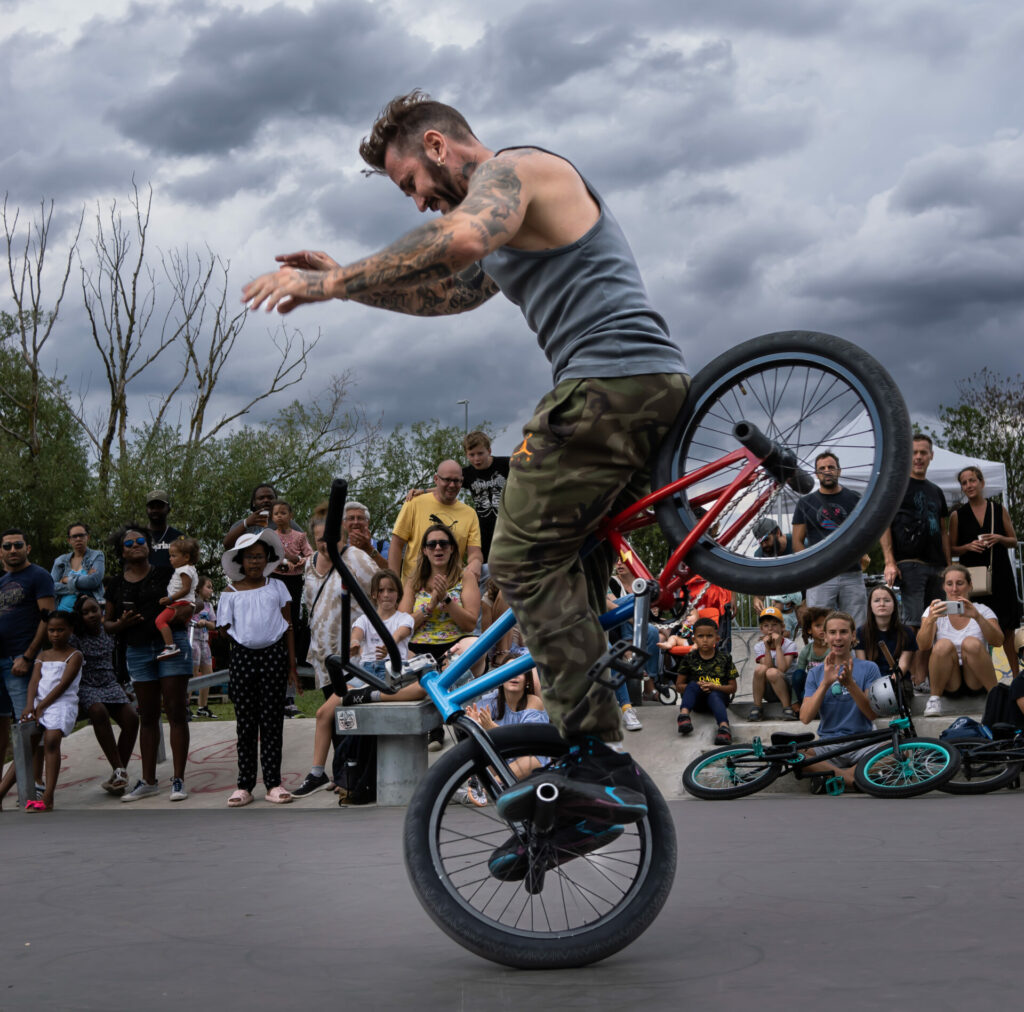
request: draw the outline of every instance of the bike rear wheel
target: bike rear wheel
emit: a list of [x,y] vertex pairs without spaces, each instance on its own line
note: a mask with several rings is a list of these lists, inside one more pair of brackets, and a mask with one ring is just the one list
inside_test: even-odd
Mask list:
[[1001,755],[998,743],[986,742],[980,744],[962,743],[957,746],[961,757],[960,767],[954,776],[938,789],[956,795],[973,795],[986,793],[1010,786],[1020,778],[1022,762]]
[[900,740],[898,751],[890,744],[885,745],[861,759],[855,769],[855,781],[860,790],[877,797],[894,797],[905,798],[919,795],[940,787],[952,778],[960,766],[960,754],[958,749],[939,740],[917,738]]
[[756,593],[793,591],[820,583],[852,565],[888,526],[902,499],[910,475],[911,425],[900,391],[885,369],[862,349],[839,338],[815,332],[791,331],[764,335],[730,349],[695,376],[685,406],[658,454],[653,475],[656,490],[711,464],[718,468],[654,507],[658,521],[673,546],[681,543],[747,463],[746,457],[719,468],[716,462],[741,446],[732,427],[742,421],[756,426],[765,436],[793,454],[790,464],[803,474],[805,489],[810,487],[817,453],[827,449],[837,455],[842,469],[841,485],[860,493],[861,499],[834,535],[796,555],[762,558],[753,555],[760,547],[752,528],[762,517],[776,521],[784,535],[791,531],[791,516],[800,494],[791,487],[798,481],[781,481],[760,466],[749,483],[727,503],[716,524],[692,547],[686,563],[706,579],[736,591]]
[[689,764],[682,774],[683,787],[692,795],[705,800],[727,800],[751,795],[763,789],[775,781],[781,773],[779,765],[770,759],[758,756],[752,747],[742,746],[724,746],[703,755]]
[[[537,893],[528,892],[529,872],[523,881],[503,882],[491,876],[487,864],[492,851],[522,829],[503,821],[494,810],[495,781],[478,746],[471,740],[462,743],[431,767],[408,807],[404,830],[405,862],[416,896],[434,922],[459,944],[487,960],[522,969],[576,968],[605,958],[634,941],[654,920],[667,898],[674,877],[676,854],[675,834],[666,803],[652,782],[643,775],[649,811],[645,820],[624,827],[622,835],[600,849],[546,871],[532,881]],[[494,730],[490,738],[505,761],[526,756],[559,757],[569,748],[553,727],[543,725],[522,725]],[[474,776],[488,794],[487,805],[458,803],[461,792]]]

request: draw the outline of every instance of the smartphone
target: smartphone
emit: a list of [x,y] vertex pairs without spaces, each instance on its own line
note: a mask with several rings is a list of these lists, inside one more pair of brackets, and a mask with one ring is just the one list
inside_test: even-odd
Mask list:
[[135,603],[133,600],[129,600],[125,599],[122,603],[123,608],[123,612],[135,611]]
[[951,615],[955,614],[960,615],[964,614],[964,602],[961,600],[951,600],[946,602],[946,614]]

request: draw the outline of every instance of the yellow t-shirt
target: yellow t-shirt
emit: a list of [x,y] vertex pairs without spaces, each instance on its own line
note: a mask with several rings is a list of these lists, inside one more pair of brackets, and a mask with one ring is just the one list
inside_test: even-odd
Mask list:
[[416,497],[404,505],[395,523],[393,534],[403,539],[406,543],[401,575],[403,584],[409,579],[422,557],[421,543],[426,530],[433,524],[440,522],[449,527],[454,535],[457,543],[461,562],[465,566],[468,546],[481,547],[481,536],[477,514],[470,506],[458,501],[450,506],[440,503],[430,491]]

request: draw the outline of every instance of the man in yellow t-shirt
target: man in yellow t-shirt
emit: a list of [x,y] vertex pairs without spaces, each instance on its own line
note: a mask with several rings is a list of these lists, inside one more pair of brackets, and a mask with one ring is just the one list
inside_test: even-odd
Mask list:
[[404,505],[395,523],[388,553],[388,567],[400,576],[403,584],[411,577],[421,557],[420,545],[425,532],[432,524],[442,523],[450,528],[457,542],[460,558],[465,566],[473,569],[479,579],[483,560],[479,522],[476,511],[457,499],[463,480],[462,467],[456,461],[448,459],[439,464],[435,477],[435,486],[430,492],[415,496]]

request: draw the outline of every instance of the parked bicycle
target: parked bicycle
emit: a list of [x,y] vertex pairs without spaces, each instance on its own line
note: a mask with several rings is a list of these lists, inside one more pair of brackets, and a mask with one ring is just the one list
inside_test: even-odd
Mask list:
[[[774,732],[767,747],[757,736],[751,745],[730,745],[708,752],[691,762],[682,775],[683,787],[693,796],[707,800],[726,800],[752,795],[775,782],[781,776],[791,774],[800,779],[808,767],[878,745],[857,762],[854,772],[856,786],[864,792],[881,798],[916,796],[948,784],[960,766],[960,752],[956,747],[936,739],[916,737],[908,698],[904,695],[902,678],[882,677],[868,686],[867,695],[876,714],[896,714],[886,728],[823,739],[812,733]],[[827,793],[841,794],[844,786],[841,776],[825,779]]]
[[[910,470],[910,423],[900,392],[886,371],[860,348],[829,335],[794,330],[760,337],[727,351],[694,377],[685,407],[653,464],[654,492],[604,522],[591,550],[605,541],[633,575],[633,599],[601,617],[606,629],[633,619],[633,642],[617,644],[587,674],[610,685],[641,674],[650,604],[668,608],[694,572],[719,585],[746,592],[784,591],[815,584],[848,565],[887,527],[903,495]],[[362,669],[343,653],[331,666],[334,692],[343,693],[346,675],[358,676],[387,694],[416,677],[447,724],[461,728],[467,738],[432,765],[408,807],[404,828],[405,862],[416,896],[436,924],[457,942],[485,958],[511,966],[534,969],[579,966],[607,957],[635,940],[657,916],[675,877],[676,840],[667,805],[649,777],[643,776],[649,814],[598,849],[564,863],[554,849],[556,804],[539,804],[531,819],[509,823],[496,816],[494,801],[517,781],[515,759],[531,756],[547,760],[562,756],[569,747],[552,728],[529,724],[486,732],[463,713],[464,705],[533,665],[527,654],[466,682],[471,669],[516,622],[508,611],[442,673],[421,657],[405,670],[382,622],[374,624],[389,650],[390,668],[383,677]],[[842,455],[845,483],[855,484],[863,495],[838,532],[799,555],[758,559],[754,523],[768,515],[787,525],[796,499],[812,489],[813,456],[824,446]],[[674,549],[656,579],[629,545],[628,534],[657,521]],[[334,482],[325,533],[331,560],[372,622],[375,613],[347,571],[336,547],[346,483]],[[522,841],[524,874],[509,882],[492,876],[487,859],[512,831]],[[487,804],[462,805],[470,791]],[[542,780],[536,796],[547,798]]]

